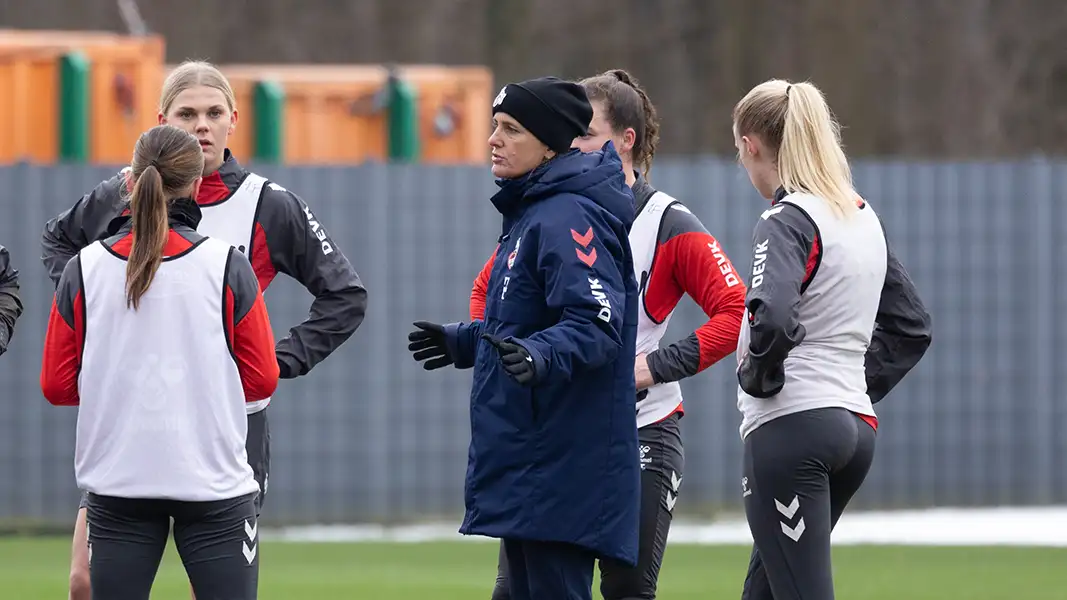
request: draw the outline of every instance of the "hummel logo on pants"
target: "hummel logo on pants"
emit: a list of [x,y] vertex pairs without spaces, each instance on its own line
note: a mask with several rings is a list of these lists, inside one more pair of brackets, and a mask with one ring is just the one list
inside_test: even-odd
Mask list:
[[172,518],[175,543],[197,598],[225,598],[229,600],[253,600],[257,597],[258,579],[258,528],[254,493],[233,499],[205,502],[120,498],[89,494],[87,509],[89,544],[91,549],[90,578],[93,600],[148,600],[153,581],[168,540]]
[[849,501],[864,481],[874,456],[875,430],[851,412],[839,407],[804,411],[776,418],[756,428],[745,438],[742,492],[746,516],[755,543],[741,600],[830,600],[834,598],[830,548],[830,533]]

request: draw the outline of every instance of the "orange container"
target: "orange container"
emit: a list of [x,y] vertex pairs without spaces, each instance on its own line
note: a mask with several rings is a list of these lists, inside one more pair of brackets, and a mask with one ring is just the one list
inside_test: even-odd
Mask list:
[[[144,131],[157,123],[158,99],[163,79],[164,42],[161,36],[132,37],[102,32],[15,30],[0,30],[0,56],[12,54],[19,55],[27,50],[60,51],[67,52],[76,50],[82,52],[90,62],[91,109],[90,138],[90,161],[97,163],[120,164],[129,161],[136,138]],[[58,83],[54,83],[53,99],[58,96]],[[58,110],[52,110],[52,120],[58,119]]]
[[421,147],[423,162],[447,164],[485,164],[489,159],[488,138],[491,132],[491,105],[494,94],[492,73],[487,68],[473,67],[446,68],[413,66],[402,69],[400,76],[415,85],[418,91]]
[[58,153],[59,100],[58,59],[66,51],[60,48],[37,48],[0,51],[0,164],[26,161],[38,163],[54,163]]
[[385,156],[386,145],[383,115],[357,114],[363,112],[353,107],[362,106],[380,87],[375,78],[376,67],[355,67],[252,65],[221,65],[220,69],[234,87],[240,118],[235,137],[240,132],[241,138],[233,141],[231,148],[236,154],[242,145],[251,154],[255,124],[253,90],[258,81],[272,81],[283,87],[285,94],[284,119],[284,159],[287,164],[348,164],[381,159]]
[[[386,67],[370,65],[221,65],[220,69],[229,79],[237,97],[240,122],[229,147],[236,153],[252,147],[251,133],[254,128],[254,110],[251,93],[257,81],[273,81],[285,89],[284,160],[289,164],[352,164],[370,160],[385,161],[388,155],[387,115],[378,101],[388,77]],[[398,75],[414,87],[418,96],[422,162],[434,163],[482,163],[486,160],[490,105],[493,94],[491,73],[486,69],[477,67],[401,66]]]

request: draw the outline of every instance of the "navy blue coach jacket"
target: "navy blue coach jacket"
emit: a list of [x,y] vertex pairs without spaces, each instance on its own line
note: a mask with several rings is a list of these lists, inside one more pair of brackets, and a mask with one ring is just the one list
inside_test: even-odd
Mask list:
[[[636,564],[638,543],[639,467],[635,403],[634,365],[637,324],[637,286],[627,234],[634,217],[634,202],[617,154],[609,141],[602,151],[585,154],[573,150],[552,160],[522,178],[498,182],[501,188],[491,201],[503,215],[503,231],[488,288],[484,321],[446,326],[457,368],[475,367],[471,397],[471,439],[465,489],[466,513],[460,532],[472,535],[577,544],[605,557]],[[537,373],[531,385],[520,385],[503,370],[497,349],[480,337],[483,332],[518,343],[531,354]]]

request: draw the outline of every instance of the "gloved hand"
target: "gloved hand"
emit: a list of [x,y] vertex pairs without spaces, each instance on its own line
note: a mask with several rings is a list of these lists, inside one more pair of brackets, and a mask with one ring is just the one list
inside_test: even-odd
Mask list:
[[536,369],[531,355],[521,346],[512,342],[498,339],[488,334],[482,334],[482,337],[497,349],[506,372],[515,379],[518,384],[525,385],[533,381],[536,375]]
[[451,355],[447,346],[444,326],[424,321],[418,321],[412,324],[418,329],[408,334],[409,343],[408,349],[413,352],[413,358],[418,362],[423,362],[424,370],[434,370],[454,364],[454,359]]

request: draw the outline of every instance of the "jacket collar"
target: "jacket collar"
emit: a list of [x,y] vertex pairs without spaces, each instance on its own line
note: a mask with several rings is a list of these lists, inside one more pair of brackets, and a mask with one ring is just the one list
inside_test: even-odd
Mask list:
[[559,156],[541,164],[528,173],[514,179],[498,179],[494,181],[500,189],[490,200],[497,209],[505,218],[514,216],[521,211],[526,192],[535,184],[536,184]]
[[[202,217],[202,213],[198,204],[190,198],[180,198],[172,201],[168,208],[168,224],[171,229],[186,228],[196,231]],[[132,218],[128,215],[120,219],[113,219],[109,225],[108,235],[113,235],[129,233],[132,229]]]
[[228,190],[233,191],[240,185],[247,173],[247,171],[234,156],[227,147],[224,151],[224,161],[218,170],[209,177],[217,175]]
[[635,215],[640,214],[643,209],[651,197],[655,194],[657,190],[651,186],[649,182],[640,173],[634,172],[636,179],[631,189],[635,199]]
[[502,215],[501,232],[498,242],[502,242],[506,240],[512,228],[521,217],[529,203],[526,200],[526,194],[542,177],[559,157],[558,156],[540,165],[527,174],[514,179],[498,179],[494,182],[500,189],[490,200]]
[[191,198],[180,198],[172,201],[168,209],[168,219],[170,227],[174,228],[183,226],[191,229],[196,230],[202,218],[202,213],[199,205]]

